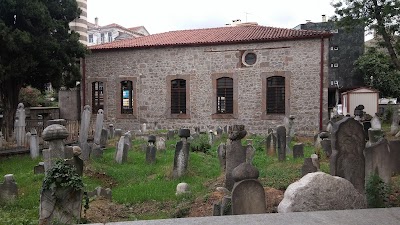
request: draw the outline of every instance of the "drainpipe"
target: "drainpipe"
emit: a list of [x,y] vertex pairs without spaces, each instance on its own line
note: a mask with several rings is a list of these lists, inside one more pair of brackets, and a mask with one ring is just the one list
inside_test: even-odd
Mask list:
[[82,91],[82,109],[83,109],[86,103],[86,63],[85,58],[82,58],[82,85],[81,83]]
[[320,71],[320,107],[319,124],[319,130],[322,131],[323,125],[322,127],[323,115],[323,84],[324,74],[323,70],[324,68],[324,38],[322,35],[321,40],[321,54]]

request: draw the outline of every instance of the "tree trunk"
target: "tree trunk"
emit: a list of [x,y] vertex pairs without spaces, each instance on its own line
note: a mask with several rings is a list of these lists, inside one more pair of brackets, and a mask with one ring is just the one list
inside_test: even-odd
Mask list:
[[3,116],[3,124],[1,124],[2,129],[4,136],[7,141],[9,141],[12,136],[15,118],[16,110],[17,110],[19,93],[21,86],[17,80],[15,79],[8,79],[0,82],[0,94],[1,100],[3,104],[4,109]]
[[375,15],[377,22],[378,26],[378,30],[379,32],[382,36],[386,47],[388,51],[390,57],[393,63],[397,69],[398,70],[400,71],[400,62],[397,56],[392,43],[389,35],[385,27],[384,21],[381,14],[382,12],[381,8],[378,4],[376,0],[373,1],[375,8]]

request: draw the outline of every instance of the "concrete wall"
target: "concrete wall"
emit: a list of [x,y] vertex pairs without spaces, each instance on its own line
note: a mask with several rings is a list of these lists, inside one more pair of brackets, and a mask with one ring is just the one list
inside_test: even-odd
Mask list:
[[[91,82],[100,81],[104,82],[105,104],[104,111],[106,123],[112,123],[117,127],[133,130],[139,128],[139,122],[147,122],[150,127],[156,124],[160,128],[167,129],[185,127],[205,127],[209,129],[232,124],[244,124],[247,130],[254,133],[265,133],[269,127],[273,128],[282,123],[284,115],[265,115],[265,109],[261,106],[265,105],[264,79],[270,76],[277,75],[286,77],[286,115],[294,115],[297,133],[301,135],[311,135],[319,129],[321,40],[317,39],[247,44],[189,47],[171,47],[146,49],[94,51],[86,59],[86,104],[91,105]],[[236,114],[226,117],[215,114],[215,104],[214,87],[215,79],[221,76],[228,76],[233,78],[235,83],[234,91],[236,98],[234,102]],[[177,118],[169,114],[169,98],[168,81],[177,78],[186,79],[188,83],[190,99],[188,107],[190,115]],[[134,115],[120,115],[120,81],[130,79],[134,84],[136,97]],[[324,59],[323,117],[325,125],[328,119],[327,106],[327,90],[328,86],[327,71],[328,40],[325,40]],[[257,54],[257,63],[251,67],[244,67],[241,63],[242,53],[247,50],[251,50]]]

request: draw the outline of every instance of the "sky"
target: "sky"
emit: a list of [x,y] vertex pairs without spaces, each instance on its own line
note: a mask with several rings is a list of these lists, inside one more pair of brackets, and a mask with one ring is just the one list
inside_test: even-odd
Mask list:
[[114,23],[127,27],[144,26],[150,34],[179,30],[205,28],[220,27],[232,22],[232,20],[239,19],[243,22],[257,22],[259,25],[283,28],[292,28],[309,20],[312,22],[321,22],[323,13],[329,18],[334,15],[334,9],[331,5],[332,0],[229,0],[200,0],[195,1],[185,0],[144,0],[140,1],[128,0],[87,0],[88,21],[93,23],[96,16],[101,26]]

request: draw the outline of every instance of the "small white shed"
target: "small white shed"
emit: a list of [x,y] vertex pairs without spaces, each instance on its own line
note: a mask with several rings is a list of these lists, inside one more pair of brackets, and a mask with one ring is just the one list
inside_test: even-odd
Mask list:
[[359,105],[364,105],[364,112],[372,116],[374,116],[378,111],[378,109],[379,91],[371,88],[365,87],[361,87],[345,92],[344,91],[341,95],[342,102],[343,108],[343,115],[347,115],[348,114],[352,116],[354,116],[354,109]]

